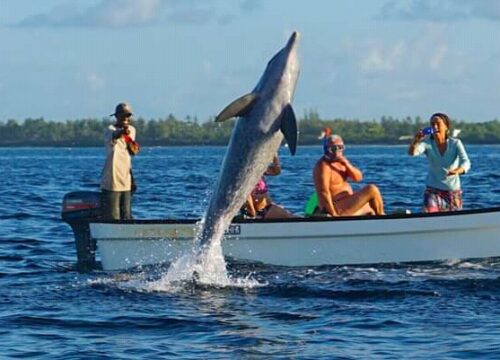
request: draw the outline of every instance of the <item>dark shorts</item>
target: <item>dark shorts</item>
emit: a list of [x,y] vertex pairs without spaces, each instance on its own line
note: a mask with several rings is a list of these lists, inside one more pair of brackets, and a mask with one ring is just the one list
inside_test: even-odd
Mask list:
[[[269,210],[273,205],[274,204],[269,204],[264,208],[256,212],[256,214],[255,218],[261,219],[265,218],[266,215]],[[240,215],[244,217],[250,217],[249,213],[247,212],[246,207],[243,207],[240,212]]]
[[270,209],[273,205],[274,204],[268,204],[266,207],[256,212],[257,218],[265,218],[266,215]]
[[313,216],[329,216],[329,212],[325,209],[321,209],[319,208],[321,207],[317,206],[314,211],[312,215]]

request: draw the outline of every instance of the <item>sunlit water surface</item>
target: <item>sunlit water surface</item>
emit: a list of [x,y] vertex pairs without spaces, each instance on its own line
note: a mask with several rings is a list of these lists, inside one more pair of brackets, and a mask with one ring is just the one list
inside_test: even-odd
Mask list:
[[[421,358],[500,358],[500,258],[475,261],[455,261],[415,265],[343,266],[288,268],[249,264],[227,263],[227,274],[233,286],[198,285],[191,282],[172,282],[165,278],[166,266],[137,272],[79,274],[75,269],[75,251],[71,229],[60,220],[61,200],[65,193],[74,190],[96,190],[104,158],[104,149],[61,149],[3,148],[0,154],[2,176],[0,220],[0,356],[60,359],[75,358],[256,358]],[[135,176],[140,189],[132,201],[135,218],[199,218],[204,212],[225,148],[188,147],[184,148],[144,148],[134,161]],[[352,162],[364,171],[364,183],[373,182],[381,188],[388,212],[400,209],[419,210],[426,171],[426,160],[407,157],[405,147],[349,146],[346,152]],[[283,170],[280,176],[267,178],[274,201],[299,214],[312,190],[311,170],[321,151],[320,147],[302,147],[294,158],[283,148],[280,154]],[[473,168],[463,179],[465,208],[481,208],[500,205],[499,179],[500,146],[467,146]]]

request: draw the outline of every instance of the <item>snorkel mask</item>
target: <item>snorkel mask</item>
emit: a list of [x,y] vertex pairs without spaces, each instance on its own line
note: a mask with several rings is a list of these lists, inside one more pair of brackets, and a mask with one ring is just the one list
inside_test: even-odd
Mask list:
[[325,138],[323,145],[323,150],[324,154],[328,159],[332,160],[336,158],[339,151],[341,151],[345,150],[345,146],[342,141],[340,137],[336,135],[332,135],[332,136]]

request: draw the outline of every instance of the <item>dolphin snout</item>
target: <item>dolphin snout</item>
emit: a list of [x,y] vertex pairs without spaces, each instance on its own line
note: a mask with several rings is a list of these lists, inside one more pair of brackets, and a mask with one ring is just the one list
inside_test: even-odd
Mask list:
[[299,39],[299,35],[300,35],[298,31],[294,31],[288,40],[287,48],[288,47],[293,46]]

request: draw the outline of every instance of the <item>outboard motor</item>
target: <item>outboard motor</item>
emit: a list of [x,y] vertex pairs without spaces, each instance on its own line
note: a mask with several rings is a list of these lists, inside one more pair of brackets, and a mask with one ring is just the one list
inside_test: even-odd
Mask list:
[[70,225],[73,231],[75,238],[75,243],[77,254],[77,266],[79,271],[88,271],[97,268],[95,255],[96,249],[96,244],[95,240],[91,238],[90,234],[89,221],[99,219],[102,213],[101,208],[100,192],[83,191],[69,192],[63,197],[62,215],[62,219]]

